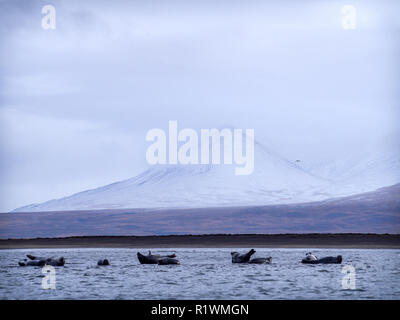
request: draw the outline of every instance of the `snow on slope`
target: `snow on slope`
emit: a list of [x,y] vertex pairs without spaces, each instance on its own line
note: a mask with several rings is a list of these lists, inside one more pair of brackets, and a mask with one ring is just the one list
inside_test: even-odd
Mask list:
[[372,190],[400,182],[400,162],[398,157],[390,157],[384,160],[377,158],[349,164],[327,163],[314,164],[290,161],[269,150],[264,146],[255,142],[255,162],[253,175],[245,176],[234,176],[235,165],[161,165],[153,166],[136,177],[104,186],[96,189],[81,192],[65,198],[53,200],[40,204],[34,204],[19,208],[14,211],[46,211],[107,209],[126,208],[162,208],[228,206],[282,204],[322,200],[338,196],[344,196]]
[[369,192],[379,188],[396,184],[400,182],[400,154],[398,150],[384,148],[376,149],[367,152],[355,154],[350,154],[339,159],[310,163],[305,162],[300,164],[302,168],[311,172],[317,175],[333,182],[328,188],[331,193],[341,196],[345,196],[357,193]]

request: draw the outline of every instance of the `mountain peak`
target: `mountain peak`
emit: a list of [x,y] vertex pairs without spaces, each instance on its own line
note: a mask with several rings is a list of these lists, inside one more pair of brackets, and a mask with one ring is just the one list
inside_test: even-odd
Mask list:
[[[18,212],[43,211],[82,210],[141,208],[194,208],[228,206],[283,204],[317,201],[369,191],[399,182],[400,177],[393,174],[389,177],[385,172],[399,172],[399,163],[398,158],[371,162],[368,158],[343,170],[344,174],[340,175],[337,171],[321,170],[321,167],[295,160],[291,161],[271,150],[255,140],[255,155],[254,172],[247,176],[238,176],[234,174],[235,166],[222,164],[218,165],[209,164],[205,165],[154,165],[135,177],[90,190],[80,192],[64,198],[52,200],[39,204],[28,205],[14,210]],[[329,168],[331,164],[326,164],[324,168]]]

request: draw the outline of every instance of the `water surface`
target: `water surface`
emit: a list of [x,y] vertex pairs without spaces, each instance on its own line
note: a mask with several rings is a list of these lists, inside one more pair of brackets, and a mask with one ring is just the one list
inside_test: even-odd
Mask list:
[[[140,265],[136,256],[138,250],[145,254],[148,249],[24,249],[0,251],[0,299],[7,299],[400,299],[400,250],[354,249],[315,249],[311,251],[319,257],[342,254],[344,262],[340,265],[304,265],[299,262],[309,249],[258,249],[254,257],[272,256],[273,260],[271,265],[244,265],[231,263],[230,251],[246,252],[249,248],[234,248],[191,249],[152,249],[152,253],[168,253],[175,252],[182,265],[165,266],[153,265]],[[67,259],[65,267],[56,267],[56,290],[41,289],[43,276],[41,267],[19,267],[17,262],[29,253],[40,256],[63,256]],[[354,266],[356,273],[356,290],[342,289],[342,268],[346,265]],[[96,261],[101,258],[111,259],[112,266],[98,267]]]

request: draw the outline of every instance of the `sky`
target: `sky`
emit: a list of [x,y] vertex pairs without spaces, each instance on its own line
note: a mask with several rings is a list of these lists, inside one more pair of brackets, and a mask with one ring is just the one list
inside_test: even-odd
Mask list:
[[[154,1],[40,1],[0,0],[0,180],[0,211],[8,211],[20,206],[45,201],[132,177],[145,169],[146,133],[153,128],[168,128],[168,120],[177,120],[179,128],[220,128],[224,126],[255,129],[255,138],[291,159],[337,158],[364,149],[383,145],[396,149],[400,135],[399,110],[400,3],[396,1],[198,1]],[[42,6],[52,4],[56,10],[56,29],[42,29]],[[356,28],[348,30],[342,27],[342,8],[346,4],[356,8]]]

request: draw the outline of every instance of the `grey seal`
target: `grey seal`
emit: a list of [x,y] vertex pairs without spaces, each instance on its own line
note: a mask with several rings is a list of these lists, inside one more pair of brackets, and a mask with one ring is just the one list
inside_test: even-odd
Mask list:
[[64,266],[65,262],[65,258],[63,257],[55,258],[51,257],[49,258],[33,256],[34,255],[27,254],[27,257],[32,261],[42,261],[44,260],[46,265],[57,266]]
[[250,260],[251,256],[256,252],[254,249],[251,249],[250,251],[244,254],[240,254],[239,252],[231,252],[232,262],[233,263],[247,263],[258,264],[271,263],[272,259],[272,257],[262,258],[255,258]]
[[42,267],[42,266],[46,265],[46,260],[32,260],[24,259],[18,262],[19,266],[38,266]]
[[256,251],[253,249],[251,249],[248,253],[244,254],[240,254],[239,252],[231,252],[232,262],[233,263],[245,263],[249,262],[249,261],[251,257]]
[[329,256],[327,257],[321,258],[319,259],[310,252],[306,254],[306,258],[302,259],[301,263],[306,264],[341,264],[342,260],[342,256],[340,255],[339,255],[336,257]]
[[250,260],[249,263],[254,264],[270,264],[272,261],[272,257],[269,257],[265,258],[255,258]]
[[179,264],[179,262],[177,259],[173,259],[177,256],[174,254],[162,256],[157,254],[153,255],[150,250],[148,254],[149,255],[144,255],[139,252],[137,254],[138,259],[141,264],[164,264],[162,265],[169,264]]
[[173,258],[165,257],[167,258],[162,258],[158,260],[158,264],[161,265],[178,264],[180,264],[179,260]]
[[110,261],[107,259],[100,259],[99,261],[98,259],[97,265],[100,266],[106,266],[110,265]]

